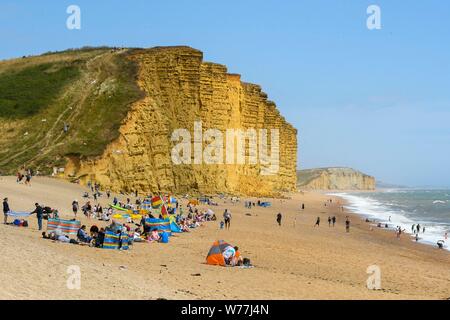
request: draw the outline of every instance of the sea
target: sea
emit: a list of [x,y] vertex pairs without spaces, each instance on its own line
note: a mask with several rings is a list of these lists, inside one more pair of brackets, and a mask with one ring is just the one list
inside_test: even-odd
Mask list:
[[[398,225],[407,232],[412,235],[412,225],[420,224],[421,228],[419,235],[419,242],[437,246],[437,241],[444,240],[444,249],[450,250],[450,190],[430,190],[408,189],[383,189],[385,190],[375,192],[335,193],[331,194],[343,198],[348,201],[347,209],[357,214],[368,218],[372,221],[381,222],[383,226],[387,223],[390,228],[395,229]],[[448,239],[445,241],[445,233],[448,233]],[[422,232],[422,227],[425,227],[425,233]],[[415,238],[411,237],[411,241],[415,241]]]

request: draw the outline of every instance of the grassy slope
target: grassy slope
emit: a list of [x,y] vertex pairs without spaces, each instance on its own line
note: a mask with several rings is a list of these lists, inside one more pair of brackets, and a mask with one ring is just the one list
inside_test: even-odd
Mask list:
[[[0,173],[13,173],[20,167],[31,167],[45,173],[50,173],[53,167],[64,165],[66,155],[75,155],[81,157],[100,155],[107,144],[118,136],[118,129],[132,102],[138,100],[142,95],[135,82],[137,66],[127,58],[128,50],[116,51],[102,47],[101,49],[80,50],[48,54],[41,56],[0,62],[0,146]],[[64,122],[70,125],[69,133],[63,132]]]

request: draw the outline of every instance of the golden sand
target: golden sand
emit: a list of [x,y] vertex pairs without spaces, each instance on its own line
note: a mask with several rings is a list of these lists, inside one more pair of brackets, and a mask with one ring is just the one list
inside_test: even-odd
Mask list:
[[[230,230],[219,230],[219,222],[209,222],[191,232],[172,236],[168,244],[135,243],[130,251],[107,250],[54,242],[41,237],[35,217],[29,218],[30,227],[21,228],[0,224],[1,250],[0,299],[265,299],[446,299],[450,297],[450,252],[414,242],[407,234],[399,241],[393,232],[378,229],[370,230],[370,224],[351,214],[351,231],[346,234],[344,223],[346,212],[340,212],[337,198],[333,198],[336,205],[324,207],[324,203],[330,196],[309,192],[295,194],[288,200],[271,199],[272,207],[245,209],[243,202],[235,204],[218,200],[219,206],[211,207],[220,218],[225,208],[230,209],[233,216]],[[86,189],[74,184],[49,178],[33,178],[31,187],[16,183],[14,177],[1,177],[0,182],[0,198],[8,197],[11,208],[15,211],[33,211],[35,201],[58,209],[64,218],[72,218],[71,203],[75,198],[83,205],[82,194]],[[243,256],[250,258],[256,268],[246,269],[209,266],[203,262],[212,243],[218,239],[222,239],[240,247]],[[368,290],[366,283],[368,277],[367,268],[372,265],[380,266],[381,273],[381,290]],[[67,288],[67,268],[73,265],[79,266],[81,271],[81,290]],[[335,214],[339,222],[334,228],[328,226],[327,217]],[[101,226],[101,222],[87,219],[83,216],[80,220],[89,227],[94,224]],[[283,215],[282,227],[277,226],[276,215],[280,211]],[[321,226],[314,228],[317,215],[321,217]],[[103,196],[99,201],[105,209],[108,202]],[[300,210],[301,203],[306,203],[305,211]],[[127,196],[119,196],[123,201]]]

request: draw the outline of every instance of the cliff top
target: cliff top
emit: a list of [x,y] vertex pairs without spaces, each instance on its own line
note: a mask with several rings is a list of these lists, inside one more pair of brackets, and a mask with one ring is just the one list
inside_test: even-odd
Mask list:
[[297,171],[297,185],[300,186],[306,185],[315,179],[319,177],[324,173],[331,175],[360,175],[360,176],[373,178],[373,177],[362,172],[348,167],[325,167],[323,168],[316,168],[300,170]]

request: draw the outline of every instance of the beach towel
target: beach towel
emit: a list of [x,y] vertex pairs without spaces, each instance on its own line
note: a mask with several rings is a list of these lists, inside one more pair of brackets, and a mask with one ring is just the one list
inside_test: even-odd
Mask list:
[[264,207],[270,207],[271,205],[271,203],[269,202],[262,202],[258,205]]
[[16,212],[10,211],[6,214],[9,216],[14,217],[29,217],[30,215],[30,213],[28,212]]
[[77,230],[81,227],[81,223],[80,221],[72,220],[54,219],[50,218],[48,219],[47,228],[47,232],[59,230],[61,230],[62,233],[66,235],[77,235]]

